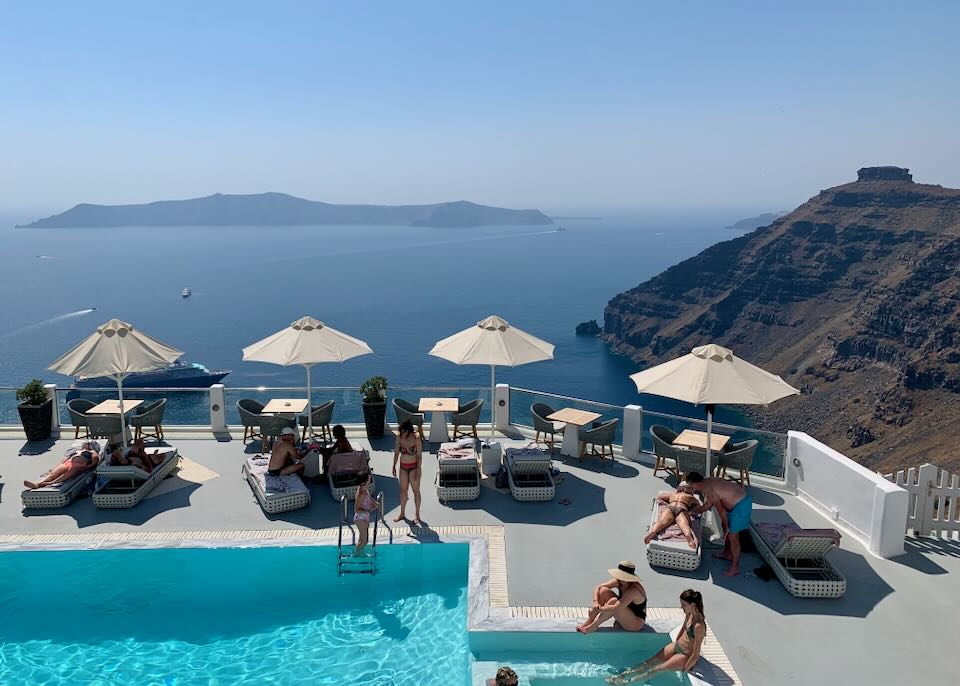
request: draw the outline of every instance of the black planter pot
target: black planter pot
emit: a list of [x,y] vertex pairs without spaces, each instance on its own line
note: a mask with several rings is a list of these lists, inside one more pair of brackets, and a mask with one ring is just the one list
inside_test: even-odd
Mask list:
[[49,399],[41,405],[32,405],[18,404],[18,412],[28,441],[40,441],[48,439],[51,434],[53,403],[52,399]]
[[384,435],[384,431],[386,412],[386,402],[374,403],[364,403],[362,405],[367,438],[382,438]]

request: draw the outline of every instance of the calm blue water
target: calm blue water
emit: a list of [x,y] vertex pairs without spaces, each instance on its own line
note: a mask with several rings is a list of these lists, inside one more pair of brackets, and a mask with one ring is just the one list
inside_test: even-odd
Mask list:
[[[426,356],[433,343],[493,313],[556,345],[556,360],[498,371],[498,381],[622,405],[639,400],[628,374],[637,369],[631,361],[611,354],[599,340],[574,336],[576,323],[601,316],[609,298],[734,233],[721,228],[747,213],[729,211],[558,221],[569,230],[558,234],[542,227],[447,229],[403,227],[209,227],[148,229],[20,230],[0,228],[5,260],[0,276],[0,386],[19,385],[34,375],[66,385],[70,381],[43,369],[109,317],[122,318],[186,352],[187,359],[234,370],[225,382],[229,386],[304,385],[303,369],[241,362],[241,349],[307,313],[370,343],[376,355],[313,368],[315,386],[355,386],[372,374],[383,374],[394,385],[489,386],[488,368],[459,366]],[[645,397],[644,407],[678,410],[683,406]],[[179,290],[191,286],[193,297],[183,300]]]
[[[494,673],[498,665],[510,665],[520,677],[520,686],[606,686],[605,677],[620,673],[657,653],[670,639],[666,633],[642,632],[638,633],[618,632],[584,636],[571,632],[565,633],[503,632],[470,633],[471,651],[480,671]],[[636,686],[687,686],[691,683],[687,675],[677,672],[669,672],[641,682],[637,682]]]
[[466,629],[467,544],[382,546],[379,550],[379,574],[336,577],[336,548],[322,547],[26,552],[0,553],[0,573],[7,581],[0,588],[0,684],[165,684],[178,686],[276,683],[379,686],[466,685],[470,659]]

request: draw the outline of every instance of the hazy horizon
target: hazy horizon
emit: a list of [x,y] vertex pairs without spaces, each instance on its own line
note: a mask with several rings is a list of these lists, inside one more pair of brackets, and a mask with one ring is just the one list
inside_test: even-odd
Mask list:
[[80,203],[117,204],[272,191],[339,204],[420,204],[466,199],[476,203],[557,213],[609,208],[618,211],[713,208],[791,209],[826,187],[854,180],[857,167],[884,164],[910,167],[918,182],[960,187],[960,142],[952,117],[960,106],[955,69],[960,53],[954,34],[960,3],[811,3],[789,8],[758,2],[670,7],[621,2],[529,2],[514,6],[470,6],[442,3],[344,5],[292,2],[273,7],[241,2],[137,4],[8,4],[0,31],[0,103],[5,125],[0,132],[0,210],[58,213]]

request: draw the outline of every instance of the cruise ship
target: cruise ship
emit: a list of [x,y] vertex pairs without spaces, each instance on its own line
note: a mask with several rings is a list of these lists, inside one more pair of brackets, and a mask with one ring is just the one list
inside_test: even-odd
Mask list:
[[[199,363],[178,361],[173,363],[164,369],[154,371],[133,373],[125,378],[123,384],[125,388],[148,387],[171,388],[206,388],[219,382],[229,374],[231,370],[211,370]],[[79,379],[75,380],[75,386],[79,388],[111,388],[116,386],[116,382],[113,378],[104,376]]]

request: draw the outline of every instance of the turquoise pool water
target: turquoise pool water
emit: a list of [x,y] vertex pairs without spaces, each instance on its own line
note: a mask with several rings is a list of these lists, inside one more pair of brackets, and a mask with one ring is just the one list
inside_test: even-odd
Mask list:
[[[606,686],[605,678],[640,662],[659,651],[669,640],[668,635],[653,633],[607,633],[584,636],[571,631],[566,633],[494,632],[470,633],[470,647],[475,664],[473,686],[481,686],[485,679],[493,676],[498,666],[509,665],[516,671],[520,679],[520,686]],[[690,686],[690,680],[685,674],[667,672],[645,682],[637,682],[634,686]]]
[[380,546],[378,574],[337,577],[334,547],[175,549],[0,553],[0,684],[158,684],[174,686],[252,684],[312,684],[380,686],[438,684],[464,686],[469,683],[470,657],[466,628],[467,544]]

